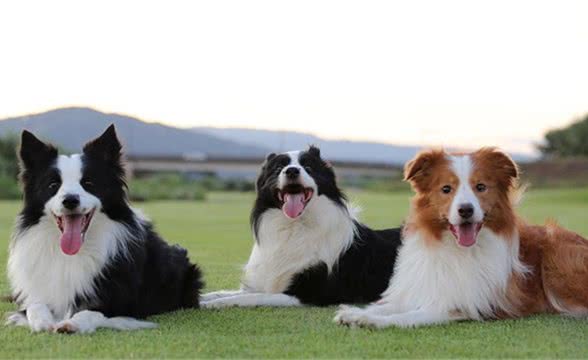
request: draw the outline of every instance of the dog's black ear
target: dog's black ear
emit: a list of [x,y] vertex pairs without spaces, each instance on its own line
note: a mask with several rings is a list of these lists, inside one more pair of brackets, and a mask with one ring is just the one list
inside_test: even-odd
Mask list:
[[276,158],[278,154],[272,153],[271,153],[266,156],[265,162],[262,165],[261,170],[256,180],[256,189],[260,190],[263,186],[263,185],[267,180],[267,176],[268,174],[266,173],[268,166],[269,162]]
[[114,124],[110,125],[102,135],[86,144],[83,149],[84,154],[93,158],[109,163],[113,162],[118,163],[120,159],[121,155],[122,146],[117,136]]
[[57,157],[57,149],[51,145],[45,143],[40,140],[30,132],[24,129],[21,136],[21,142],[20,149],[18,153],[21,160],[21,166],[23,170],[32,169],[42,164],[46,164]]
[[321,158],[321,153],[319,148],[318,147],[314,145],[310,145],[308,151],[308,153],[312,155],[313,156]]

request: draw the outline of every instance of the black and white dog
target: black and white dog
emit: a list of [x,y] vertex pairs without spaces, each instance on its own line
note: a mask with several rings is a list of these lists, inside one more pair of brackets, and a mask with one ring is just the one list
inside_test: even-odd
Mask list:
[[92,332],[101,327],[126,330],[154,327],[153,323],[134,319],[183,308],[199,307],[199,292],[202,287],[200,270],[188,261],[187,251],[177,246],[170,246],[155,233],[150,223],[128,205],[121,146],[112,125],[98,138],[85,145],[83,153],[69,156],[59,155],[55,148],[42,142],[29,132],[23,131],[20,153],[22,170],[21,179],[24,190],[24,207],[18,218],[9,251],[8,274],[14,298],[22,310],[9,316],[8,323],[28,327],[33,331],[78,332]]
[[311,147],[306,151],[299,151],[269,155],[257,180],[257,196],[251,216],[251,224],[255,240],[252,252],[245,268],[241,289],[236,291],[220,291],[203,295],[202,306],[206,308],[218,308],[230,306],[296,306],[304,304],[323,306],[342,303],[365,303],[375,301],[388,286],[394,267],[397,251],[401,243],[401,229],[375,231],[358,222],[344,195],[338,187],[332,167],[322,159],[318,148]]

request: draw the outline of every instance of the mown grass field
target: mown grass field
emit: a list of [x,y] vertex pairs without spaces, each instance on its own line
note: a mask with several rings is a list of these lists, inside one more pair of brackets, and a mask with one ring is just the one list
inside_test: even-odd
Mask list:
[[[30,334],[27,329],[0,327],[0,358],[88,358],[144,358],[165,357],[250,358],[254,357],[277,358],[378,358],[467,357],[518,358],[523,357],[560,358],[588,358],[588,320],[577,320],[551,316],[538,316],[522,320],[480,323],[468,322],[411,330],[392,329],[381,331],[342,328],[332,323],[335,308],[307,308],[285,309],[244,309],[185,311],[154,317],[160,326],[154,330],[124,333],[102,329],[91,336],[42,334]],[[238,287],[240,267],[246,262],[252,242],[248,227],[248,214],[252,200],[252,194],[211,194],[207,201],[198,203],[168,202],[138,204],[155,222],[159,231],[168,241],[186,246],[205,272],[208,290]],[[547,218],[554,218],[567,227],[588,237],[588,189],[540,190],[529,192],[521,208],[523,215],[531,221],[541,223]],[[376,228],[397,226],[406,215],[409,193],[388,194],[352,193],[351,197],[364,208],[362,219],[369,225]],[[10,229],[19,204],[12,202],[0,202],[0,263],[5,264]],[[0,290],[4,295],[9,291],[3,264],[0,275]],[[15,308],[11,303],[0,303],[0,311],[5,312]]]

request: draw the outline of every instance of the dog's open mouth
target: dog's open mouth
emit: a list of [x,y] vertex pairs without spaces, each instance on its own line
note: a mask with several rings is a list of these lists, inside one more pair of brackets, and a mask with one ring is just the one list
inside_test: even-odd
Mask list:
[[306,188],[301,185],[289,185],[277,191],[277,196],[282,206],[281,207],[283,212],[288,218],[295,219],[302,215],[307,205],[313,197],[314,190],[310,188]]
[[466,222],[459,225],[455,225],[451,224],[449,226],[450,230],[457,240],[458,244],[464,247],[468,247],[472,246],[476,243],[477,237],[484,223],[474,223]]
[[60,245],[63,252],[67,255],[74,255],[78,253],[84,241],[85,236],[95,211],[93,210],[86,214],[71,214],[59,216],[54,215],[58,227],[62,234],[60,240]]

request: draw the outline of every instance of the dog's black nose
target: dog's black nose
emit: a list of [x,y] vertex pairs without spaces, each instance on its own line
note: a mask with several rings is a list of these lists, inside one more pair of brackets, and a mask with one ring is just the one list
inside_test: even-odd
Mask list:
[[63,206],[69,210],[73,210],[77,208],[80,204],[80,200],[79,195],[71,194],[67,194],[64,198],[62,202]]
[[474,208],[472,204],[468,203],[464,204],[461,204],[458,210],[458,212],[461,218],[466,219],[466,220],[471,218],[473,216],[474,212]]
[[287,178],[290,179],[297,179],[300,174],[300,170],[296,167],[291,167],[287,169],[286,169],[285,173]]

